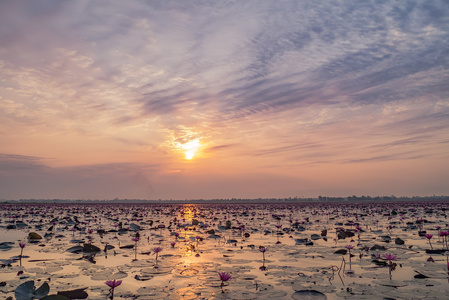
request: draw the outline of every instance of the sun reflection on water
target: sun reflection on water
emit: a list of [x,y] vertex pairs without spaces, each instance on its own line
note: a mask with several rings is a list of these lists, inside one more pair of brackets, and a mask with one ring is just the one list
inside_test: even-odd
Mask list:
[[183,220],[183,221],[188,222],[192,222],[193,218],[195,217],[196,207],[194,204],[184,204],[186,205],[182,205],[181,212]]

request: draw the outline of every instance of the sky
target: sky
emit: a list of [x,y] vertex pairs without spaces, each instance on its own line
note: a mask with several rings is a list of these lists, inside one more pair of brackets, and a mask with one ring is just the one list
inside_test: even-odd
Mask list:
[[368,195],[375,196],[414,196],[449,195],[449,1],[398,1],[235,0],[147,1],[129,0],[27,1],[5,0],[0,2],[0,199],[178,199],[267,198]]

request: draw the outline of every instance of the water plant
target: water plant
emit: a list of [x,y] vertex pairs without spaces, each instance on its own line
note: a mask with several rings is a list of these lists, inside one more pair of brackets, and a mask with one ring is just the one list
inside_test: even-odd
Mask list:
[[50,290],[48,283],[43,283],[37,290],[34,284],[34,281],[28,281],[21,284],[16,288],[15,292],[15,296],[16,300],[31,300],[35,299],[46,300],[67,300],[70,298],[60,295],[48,295]]
[[350,271],[352,268],[352,259],[351,261],[352,257],[351,250],[352,248],[353,250],[354,246],[349,244],[350,245],[346,245],[345,247],[348,251],[349,257]]
[[263,256],[263,262],[265,262],[265,253],[267,249],[265,246],[259,246],[259,251],[262,252]]
[[155,257],[156,264],[157,266],[158,258],[158,253],[162,251],[163,249],[160,247],[155,247],[153,250],[153,255],[156,254],[156,259]]
[[431,234],[425,234],[425,236],[428,240],[429,244],[431,248],[432,250],[433,248],[433,247],[431,243],[431,238],[434,236]]
[[114,296],[114,292],[115,288],[122,284],[122,280],[117,280],[113,279],[115,280],[109,280],[104,283],[110,287],[108,297],[109,295],[109,299],[113,300]]
[[199,242],[204,240],[203,239],[201,236],[196,236],[195,240],[196,238],[196,246],[198,252],[199,246]]
[[138,242],[140,239],[140,237],[135,236],[137,237],[132,238],[132,241],[136,242],[135,243],[134,247],[135,251],[135,256],[134,260],[137,260],[137,248]]
[[397,264],[392,262],[397,260],[397,256],[393,254],[389,253],[387,253],[382,255],[383,258],[388,261],[389,275],[390,279],[390,281],[392,277],[391,272],[395,270]]
[[162,235],[162,231],[165,227],[165,225],[163,224],[159,224],[158,227],[160,231],[160,235]]
[[439,234],[440,237],[442,237],[443,246],[443,248],[445,244],[447,250],[449,250],[448,241],[449,231],[440,231]]
[[19,245],[21,249],[21,252],[19,258],[20,256],[20,266],[22,266],[22,258],[23,250],[25,246],[25,243],[19,242]]
[[267,249],[265,246],[259,246],[259,251],[262,252],[263,256],[263,264],[259,269],[262,271],[266,271],[267,269],[265,265],[265,253]]
[[223,287],[225,282],[231,279],[232,278],[230,274],[226,272],[218,272],[219,278],[220,276],[221,283],[220,288],[221,286],[222,293],[224,293]]

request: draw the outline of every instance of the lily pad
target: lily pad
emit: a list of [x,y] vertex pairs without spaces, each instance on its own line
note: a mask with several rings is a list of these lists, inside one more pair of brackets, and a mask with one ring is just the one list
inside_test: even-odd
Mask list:
[[88,295],[86,291],[84,291],[88,288],[80,288],[82,289],[78,289],[66,291],[60,291],[56,294],[59,295],[64,296],[68,298],[69,299],[87,299],[88,297]]
[[47,295],[48,295],[50,289],[48,283],[44,283],[37,289],[35,289],[34,285],[34,281],[28,281],[23,283],[16,288],[15,293],[16,300],[32,300],[35,298],[39,299],[43,298]]
[[301,300],[325,300],[327,299],[326,295],[318,291],[314,290],[298,290],[300,291],[296,291],[292,294],[292,298],[294,299]]
[[132,223],[130,225],[130,229],[133,231],[138,231],[140,230],[140,226],[136,225],[138,224]]
[[38,240],[42,239],[42,236],[38,234],[35,232],[30,232],[28,235],[28,239],[33,240]]
[[12,245],[14,245],[14,243],[8,242],[3,242],[1,243],[0,244],[0,250],[6,251],[12,249]]
[[90,244],[84,244],[83,248],[83,252],[90,253],[94,252],[98,252],[101,251],[100,248],[94,245]]

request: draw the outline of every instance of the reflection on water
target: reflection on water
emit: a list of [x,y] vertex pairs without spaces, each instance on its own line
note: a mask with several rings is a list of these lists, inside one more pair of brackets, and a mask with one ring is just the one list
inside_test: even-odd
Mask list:
[[185,222],[191,222],[196,215],[196,211],[197,207],[195,204],[182,204],[181,207],[181,214],[183,218],[182,221]]
[[[322,203],[318,204],[294,203],[265,204],[139,205],[3,205],[1,209],[0,248],[0,292],[3,297],[13,296],[15,288],[25,281],[48,282],[53,293],[85,287],[90,299],[105,299],[109,289],[105,281],[114,279],[124,281],[114,291],[115,298],[124,299],[147,299],[151,298],[204,299],[222,298],[235,299],[294,299],[307,296],[326,299],[393,298],[413,298],[442,299],[449,291],[447,261],[447,203],[408,203],[354,204]],[[217,272],[227,272],[233,277],[222,285]],[[26,238],[32,233],[42,238],[32,240]],[[22,257],[19,242],[24,244]]]

